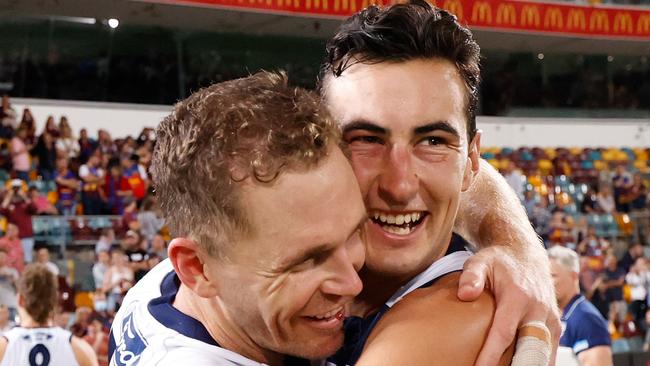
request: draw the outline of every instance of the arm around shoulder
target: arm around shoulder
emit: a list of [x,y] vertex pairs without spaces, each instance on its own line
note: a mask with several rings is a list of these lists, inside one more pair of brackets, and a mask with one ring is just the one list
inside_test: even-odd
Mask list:
[[[490,293],[484,292],[475,302],[462,302],[457,299],[456,294],[459,274],[450,274],[441,279],[431,287],[414,291],[393,307],[381,320],[371,334],[357,365],[365,366],[399,364],[410,365],[421,365],[432,364],[466,366],[474,365],[487,336],[492,321],[495,308],[494,299]],[[510,365],[512,346],[502,358],[498,365]]]
[[97,357],[94,351],[90,345],[84,340],[80,338],[73,336],[71,339],[71,345],[78,363],[81,366],[98,366],[98,362]]

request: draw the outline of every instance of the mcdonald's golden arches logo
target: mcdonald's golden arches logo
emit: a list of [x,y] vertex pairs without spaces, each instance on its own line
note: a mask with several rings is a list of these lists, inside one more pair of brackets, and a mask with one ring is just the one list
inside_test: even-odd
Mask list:
[[497,25],[507,24],[513,26],[517,25],[516,12],[514,6],[510,4],[503,3],[498,6],[497,10],[496,23]]
[[458,21],[462,21],[464,16],[462,3],[458,0],[445,0],[443,6],[444,9],[453,14],[457,17]]
[[483,1],[475,1],[472,11],[472,22],[477,22],[488,23],[488,24],[492,22],[492,18],[491,7],[490,3]]
[[589,31],[600,31],[609,32],[609,19],[607,15],[604,11],[598,10],[593,10],[590,16],[589,23]]
[[530,26],[539,27],[540,23],[540,17],[539,10],[537,5],[523,5],[521,12],[520,21],[522,26]]
[[567,22],[567,30],[571,31],[575,30],[586,31],[586,20],[584,12],[582,9],[572,9],[568,11]]
[[550,7],[546,9],[544,17],[544,27],[548,29],[563,29],[564,24],[563,17],[562,13],[559,8],[555,7]]
[[637,28],[636,30],[637,34],[646,34],[650,33],[650,14],[643,14],[641,15],[640,15],[637,21]]
[[634,32],[633,22],[631,15],[627,12],[617,12],[614,19],[614,33],[628,33],[630,34]]

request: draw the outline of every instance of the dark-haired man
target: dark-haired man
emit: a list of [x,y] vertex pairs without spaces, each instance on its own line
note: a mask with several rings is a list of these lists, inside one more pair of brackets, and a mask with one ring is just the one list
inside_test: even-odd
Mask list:
[[97,365],[97,358],[91,346],[82,339],[74,336],[69,331],[54,326],[52,321],[58,300],[58,288],[56,279],[46,266],[37,263],[26,266],[18,285],[18,310],[20,317],[20,325],[4,333],[0,340],[0,366],[31,365],[66,366],[70,365],[89,366]]
[[[475,123],[480,75],[479,48],[468,30],[459,25],[454,16],[417,0],[386,8],[372,6],[348,18],[329,42],[321,79],[321,95],[342,128],[344,140],[371,219],[365,226],[366,264],[361,273],[365,289],[354,303],[352,313],[366,318],[365,324],[352,326],[359,330],[333,362],[342,365],[354,363],[365,348],[361,363],[372,365],[391,360],[405,364],[422,364],[422,360],[433,357],[441,364],[495,365],[512,342],[518,327],[534,322],[538,327],[546,323],[553,334],[553,345],[559,335],[559,322],[546,255],[527,219],[518,199],[502,178],[487,163],[478,161],[480,138]],[[429,317],[412,297],[427,292],[434,296],[438,287],[446,294],[459,283],[458,296],[466,300],[480,296],[486,283],[490,283],[497,304],[493,327],[479,329],[463,359],[445,342],[434,341],[421,332],[433,329],[431,336],[460,331],[449,328],[456,318],[446,312],[435,314],[441,308],[455,308],[461,319],[468,314],[454,296],[439,296],[440,304],[429,303]],[[420,278],[453,248],[452,229],[484,249],[466,261],[464,274],[445,276],[426,290],[418,290],[404,299],[412,305],[398,304],[404,311],[386,311],[395,304],[391,296],[401,299],[414,278]],[[541,334],[540,345],[548,351],[538,362],[549,362],[551,345],[545,329],[534,328]],[[440,355],[452,356],[447,364]],[[488,337],[478,356],[486,332]],[[459,216],[454,225],[454,218],[460,206]]]

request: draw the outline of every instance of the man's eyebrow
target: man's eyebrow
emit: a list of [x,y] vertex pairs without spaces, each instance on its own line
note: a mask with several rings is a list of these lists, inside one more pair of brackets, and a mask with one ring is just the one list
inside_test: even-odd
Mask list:
[[378,126],[377,124],[364,120],[356,120],[352,122],[347,124],[343,128],[343,134],[347,133],[354,130],[363,130],[380,134],[386,134],[389,132],[386,128]]
[[290,268],[303,262],[311,258],[315,257],[332,250],[332,245],[326,244],[321,244],[314,247],[310,248],[287,260],[282,266],[284,268]]
[[421,135],[429,133],[437,130],[441,130],[451,134],[460,139],[460,135],[456,129],[451,124],[446,121],[438,121],[417,127],[413,131],[414,135]]

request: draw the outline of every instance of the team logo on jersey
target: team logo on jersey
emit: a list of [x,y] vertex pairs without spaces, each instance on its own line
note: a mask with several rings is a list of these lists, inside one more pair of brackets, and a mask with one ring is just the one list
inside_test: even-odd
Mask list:
[[117,345],[114,358],[117,365],[120,366],[134,366],[138,364],[142,352],[147,347],[147,343],[144,337],[139,332],[135,326],[133,319],[133,312],[125,317],[122,323],[120,343]]

